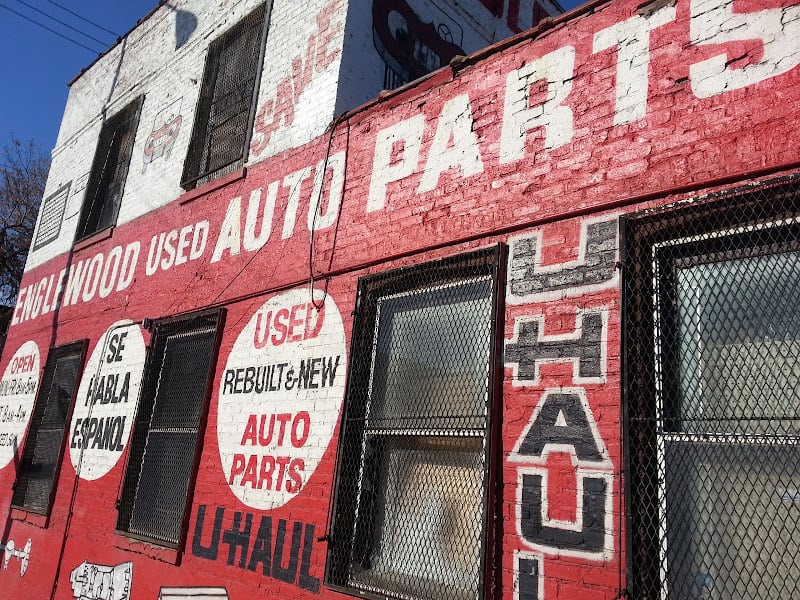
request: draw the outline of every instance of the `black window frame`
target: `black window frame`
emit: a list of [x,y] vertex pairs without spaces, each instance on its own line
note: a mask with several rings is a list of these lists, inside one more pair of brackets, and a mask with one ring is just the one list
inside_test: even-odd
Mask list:
[[103,123],[84,195],[84,199],[75,236],[75,241],[80,241],[116,225],[131,162],[142,108],[144,101],[144,95],[140,95]]
[[[201,311],[185,315],[160,319],[149,324],[151,336],[125,470],[117,506],[118,512],[116,530],[118,534],[168,548],[179,549],[185,545],[190,506],[199,465],[220,344],[224,324],[225,310],[220,308]],[[187,356],[168,353],[168,345],[181,338],[196,335],[208,334],[205,363],[196,368],[206,370],[204,379],[196,382],[198,394],[194,407],[189,405],[175,395],[175,388],[168,388],[165,393],[173,395],[159,402],[159,395],[165,363],[185,369],[191,366]],[[156,436],[194,434],[194,442],[186,447],[193,448],[193,454],[183,466],[146,456],[151,433],[154,433],[153,446],[157,444]],[[182,504],[178,500],[173,512],[165,516],[172,516],[171,531],[157,525],[150,525],[149,530],[141,525],[141,520],[158,515],[162,505],[147,505],[148,499],[154,502],[165,499],[160,495],[161,485],[171,476],[183,475],[186,487],[174,490],[184,496]],[[170,399],[195,414],[185,415],[188,422],[177,428],[173,420],[175,405],[169,405]],[[148,481],[151,476],[158,485],[155,496],[148,496],[149,491],[143,481]],[[184,473],[165,473],[164,468],[184,469]],[[177,383],[177,378],[163,377],[168,385]],[[142,505],[137,509],[137,500],[142,500]],[[160,425],[153,425],[155,420],[160,420]]]
[[[715,193],[698,199],[623,216],[620,220],[623,273],[622,333],[623,353],[623,448],[625,464],[625,510],[627,529],[627,584],[630,597],[662,597],[670,585],[664,562],[668,546],[669,480],[688,482],[695,476],[684,467],[672,466],[665,445],[695,444],[704,461],[726,469],[725,459],[746,469],[764,470],[763,460],[754,453],[757,448],[775,448],[774,456],[800,439],[789,433],[756,434],[745,428],[727,429],[723,418],[706,418],[710,423],[691,424],[691,415],[684,414],[679,323],[678,270],[800,252],[800,189],[790,176],[739,189]],[[725,594],[725,586],[735,584],[732,579],[713,582]],[[686,550],[686,562],[694,551]]]
[[[497,513],[501,504],[502,474],[502,454],[499,450],[502,382],[502,322],[498,322],[498,316],[503,314],[507,246],[498,244],[491,247],[417,265],[393,270],[360,278],[351,341],[347,388],[340,431],[332,506],[329,518],[330,528],[325,577],[327,587],[350,595],[374,599],[399,598],[409,599],[423,596],[387,589],[377,589],[351,581],[350,574],[358,553],[363,556],[373,542],[363,539],[360,547],[355,532],[361,529],[358,504],[370,501],[368,488],[359,482],[372,459],[364,455],[367,436],[379,434],[367,432],[370,409],[366,407],[374,373],[374,345],[379,334],[377,317],[379,302],[383,299],[468,285],[480,278],[490,277],[489,311],[484,423],[479,428],[483,474],[479,528],[480,544],[478,572],[479,582],[474,596],[477,600],[494,595],[499,590],[500,554],[495,548],[502,535],[502,520]],[[450,440],[450,454],[460,452],[454,445],[472,443],[474,433],[459,433],[454,426],[449,431],[422,435],[418,450],[432,440]],[[358,454],[358,460],[347,465],[346,456]],[[390,433],[384,437],[400,439],[400,435]],[[438,424],[434,429],[446,429]],[[426,284],[418,283],[421,276]]]
[[[243,166],[247,158],[255,116],[272,4],[271,0],[261,4],[210,43],[207,51],[201,87],[196,107],[192,131],[181,178],[181,187],[187,190],[235,171]],[[232,135],[241,138],[241,143],[221,147],[216,144],[215,133],[224,131],[224,127],[236,119],[239,127],[234,128]],[[244,47],[239,50],[249,55],[244,57],[232,53],[236,43],[246,35],[250,36],[253,44]],[[227,70],[235,74],[227,80],[219,76]],[[229,113],[225,110],[238,105],[241,110]],[[252,70],[248,72],[241,69],[242,64]],[[226,98],[230,99],[228,103],[220,102]],[[217,109],[216,104],[222,104],[222,109]],[[226,82],[235,86],[227,87]]]
[[[35,402],[13,489],[11,506],[25,511],[48,517],[52,510],[65,451],[67,435],[84,366],[88,341],[80,340],[67,344],[50,348]],[[49,428],[45,423],[49,415],[52,420],[52,410],[53,392],[59,384],[56,374],[60,362],[66,360],[75,360],[74,378],[69,396],[58,417],[63,417],[63,423],[58,427],[51,422]],[[32,493],[30,483],[37,480],[42,481],[42,465],[38,455],[40,450],[40,435],[47,431],[57,435],[60,429],[60,439],[57,443],[57,455],[52,462],[52,470],[46,477],[49,481],[46,498],[31,497]]]

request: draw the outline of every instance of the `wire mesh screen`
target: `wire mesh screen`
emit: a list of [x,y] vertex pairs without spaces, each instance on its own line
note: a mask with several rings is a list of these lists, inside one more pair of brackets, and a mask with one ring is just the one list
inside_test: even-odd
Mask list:
[[336,496],[328,558],[328,583],[362,595],[401,598],[475,599],[483,594],[487,472],[487,428],[490,403],[498,250],[494,249],[361,279],[351,355],[350,377],[339,455]]
[[625,273],[626,445],[629,464],[630,582],[633,598],[702,599],[706,600],[800,598],[800,310],[800,187],[792,180],[781,180],[739,193],[730,193],[625,219]]
[[85,341],[51,349],[43,375],[42,382],[36,401],[29,432],[22,456],[12,499],[12,504],[44,515],[49,512],[56,479],[62,456],[64,444],[65,427],[71,412],[85,348]]
[[114,225],[116,221],[132,154],[143,96],[140,96],[104,123],[100,136],[86,191],[76,238],[80,239]]
[[257,80],[259,74],[262,31],[265,18],[265,5],[261,5],[211,44],[208,51],[203,81],[190,145],[184,168],[183,185],[187,187],[234,170],[243,164],[251,112]]
[[145,383],[140,401],[119,512],[118,529],[140,537],[176,547],[182,539],[185,510],[194,472],[199,435],[204,417],[211,365],[216,345],[218,313],[156,325],[149,358]]
[[42,201],[38,226],[32,248],[34,251],[39,249],[54,241],[59,237],[70,190],[70,182],[59,188],[57,191]]

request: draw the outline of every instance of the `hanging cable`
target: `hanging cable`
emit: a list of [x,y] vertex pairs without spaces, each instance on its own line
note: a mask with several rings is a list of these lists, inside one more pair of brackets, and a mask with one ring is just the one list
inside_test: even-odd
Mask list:
[[[334,119],[330,126],[330,133],[321,170],[319,192],[316,202],[312,207],[312,199],[308,210],[313,211],[312,224],[310,228],[309,253],[308,258],[309,280],[309,293],[312,304],[319,311],[323,308],[328,293],[329,273],[333,263],[333,256],[337,239],[346,185],[346,181],[343,182],[341,196],[339,200],[331,254],[325,279],[322,301],[318,305],[313,296],[315,277],[313,269],[314,245],[314,232],[316,228],[316,221],[324,193],[324,182],[333,142],[334,135],[339,124],[348,118],[347,113],[343,113]],[[346,130],[348,151],[349,149],[349,121]],[[344,176],[346,180],[347,159],[345,159]]]
[[109,45],[104,41],[96,38],[88,34],[49,14],[22,0],[17,0],[17,2],[55,22],[91,40],[99,43],[104,46]]
[[74,12],[68,8],[52,0],[48,0],[46,1],[55,6],[77,18],[87,23],[118,38],[122,36],[118,33],[110,30]]
[[99,54],[101,51],[90,47],[67,36],[19,12],[0,2],[0,8],[3,8],[32,23],[62,38],[91,52]]

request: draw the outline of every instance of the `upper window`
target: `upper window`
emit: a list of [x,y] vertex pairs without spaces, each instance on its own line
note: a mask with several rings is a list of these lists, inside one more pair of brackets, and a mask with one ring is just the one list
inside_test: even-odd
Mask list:
[[482,597],[484,584],[489,438],[496,327],[493,318],[497,307],[499,247],[424,265],[364,278],[360,282],[351,353],[350,375],[340,447],[327,578],[328,584],[352,593],[405,598],[440,598],[466,600]]
[[146,369],[119,506],[117,530],[169,547],[178,547],[183,541],[185,513],[194,479],[202,429],[205,421],[213,364],[221,321],[221,311],[209,311],[185,317],[158,321],[154,325]]
[[800,504],[800,268],[800,220],[790,212],[800,193],[777,187],[755,193],[629,220],[626,226],[626,342],[628,418],[627,430],[630,466],[631,572],[633,597],[740,599],[800,598],[800,522],[796,517]]
[[131,158],[140,111],[144,96],[140,96],[104,123],[101,132],[86,190],[76,236],[79,240],[112,226],[116,223]]
[[244,164],[254,112],[254,104],[262,61],[263,35],[266,7],[262,5],[210,44],[206,60],[202,85],[196,111],[191,139],[182,177],[182,186],[187,189],[238,169]]
[[50,350],[37,396],[28,434],[22,455],[12,498],[12,505],[40,514],[49,514],[55,489],[55,484],[64,450],[65,428],[71,414],[86,348],[85,340]]

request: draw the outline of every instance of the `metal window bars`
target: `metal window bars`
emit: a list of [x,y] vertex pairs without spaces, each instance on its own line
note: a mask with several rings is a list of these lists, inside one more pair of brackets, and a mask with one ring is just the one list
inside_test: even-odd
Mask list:
[[489,428],[492,391],[499,249],[491,249],[364,278],[360,283],[356,321],[351,348],[350,376],[340,448],[327,576],[329,584],[348,593],[370,597],[470,599],[483,597],[486,545]]
[[50,349],[32,416],[28,435],[22,454],[12,497],[12,505],[40,514],[49,514],[64,449],[65,430],[72,411],[87,344],[85,340]]
[[625,445],[628,465],[627,498],[630,591],[636,599],[759,600],[800,597],[800,309],[800,188],[795,178],[787,178],[623,218],[624,266]]
[[243,165],[260,70],[263,36],[267,10],[266,5],[261,5],[209,45],[200,95],[197,106],[191,140],[184,167],[181,186],[188,188],[233,171]]
[[86,190],[75,239],[79,240],[114,225],[117,219],[132,154],[139,117],[144,98],[141,95],[105,122],[102,128],[93,164]]
[[156,322],[134,427],[129,457],[119,503],[117,529],[129,535],[170,547],[179,547],[184,536],[186,510],[197,464],[197,450],[206,415],[210,383],[222,312],[215,310]]

